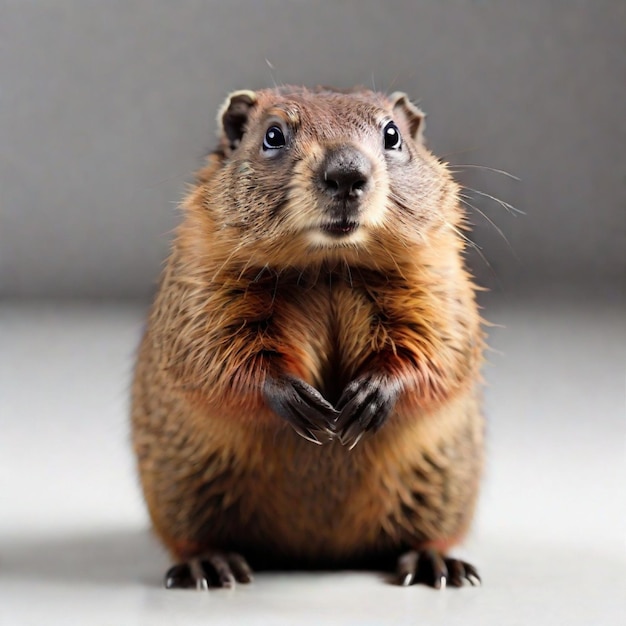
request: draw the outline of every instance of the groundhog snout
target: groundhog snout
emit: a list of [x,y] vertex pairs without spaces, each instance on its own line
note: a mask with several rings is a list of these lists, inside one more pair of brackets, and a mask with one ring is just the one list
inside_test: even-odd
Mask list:
[[353,205],[355,209],[372,186],[372,165],[368,157],[353,146],[344,145],[337,147],[331,148],[326,154],[317,174],[319,187],[323,194],[332,202]]

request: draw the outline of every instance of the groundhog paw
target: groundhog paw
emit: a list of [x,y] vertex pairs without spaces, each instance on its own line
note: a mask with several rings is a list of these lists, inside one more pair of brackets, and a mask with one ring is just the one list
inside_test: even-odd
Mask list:
[[481,580],[475,568],[467,562],[444,556],[431,548],[419,551],[412,550],[402,555],[398,560],[397,583],[403,586],[407,586],[420,583],[439,589],[443,589],[447,586],[458,587],[463,586],[465,581],[469,582],[472,586],[481,585]]
[[372,374],[359,377],[346,386],[337,405],[339,413],[335,426],[336,431],[342,444],[354,448],[365,433],[379,429],[392,411],[399,395],[400,389],[398,384],[385,375],[379,374]]
[[235,583],[250,583],[253,579],[252,571],[244,557],[236,553],[224,553],[214,552],[193,558],[186,562],[172,566],[165,575],[165,587],[169,589],[192,588],[200,590],[207,590],[211,588],[229,588],[234,587]]
[[335,435],[334,426],[338,413],[330,403],[314,388],[302,380],[291,376],[285,376],[278,378],[268,378],[265,383],[263,391],[266,402],[272,410],[287,421],[297,433],[307,440],[320,445],[331,440]]

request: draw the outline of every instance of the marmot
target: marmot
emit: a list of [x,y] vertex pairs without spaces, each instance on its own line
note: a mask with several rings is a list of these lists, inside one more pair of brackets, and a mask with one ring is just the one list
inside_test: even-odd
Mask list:
[[464,265],[465,224],[458,187],[446,165],[431,154],[423,142],[424,114],[401,92],[389,96],[364,89],[348,91],[281,87],[232,93],[219,112],[220,139],[184,203],[184,218],[176,234],[139,351],[132,393],[132,429],[141,480],[154,529],[177,563],[166,573],[166,587],[228,586],[252,580],[252,568],[348,567],[396,562],[399,584],[426,583],[438,588],[480,581],[472,565],[447,556],[449,548],[464,538],[473,514],[483,463],[483,429],[480,371],[485,338],[475,299],[476,286]]

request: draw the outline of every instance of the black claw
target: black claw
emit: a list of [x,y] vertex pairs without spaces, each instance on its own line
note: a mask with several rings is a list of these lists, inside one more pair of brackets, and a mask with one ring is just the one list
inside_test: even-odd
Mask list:
[[211,555],[203,562],[204,568],[208,563],[210,565],[217,575],[218,582],[220,587],[227,588],[233,587],[235,583],[235,578],[230,565],[226,558],[220,555]]
[[165,587],[169,589],[182,588],[189,588],[191,580],[190,566],[186,563],[179,564],[176,564],[167,570],[164,581]]
[[290,424],[294,431],[299,435],[306,440],[311,442],[317,445],[322,445],[322,443],[314,433],[308,428],[304,428],[297,424],[292,421]]
[[229,561],[230,563],[237,582],[244,583],[249,583],[253,581],[253,573],[246,560],[239,554],[234,553],[229,555]]
[[435,550],[428,549],[420,551],[410,551],[401,556],[398,561],[397,574],[397,583],[404,586],[421,583],[438,589],[443,589],[447,586],[456,587],[462,587],[465,579],[473,585],[481,584],[481,580],[476,570],[472,565],[460,560],[443,556]]
[[446,589],[448,578],[448,569],[444,558],[437,552],[430,550],[420,553],[420,560],[424,562],[425,566],[425,582],[437,589]]
[[447,565],[448,571],[448,584],[453,587],[461,587],[463,584],[463,580],[465,576],[465,569],[462,562],[458,560],[452,559],[448,559]]
[[474,586],[479,586],[483,583],[475,567],[465,562],[462,562],[464,566],[464,571],[465,571],[464,575],[467,580]]
[[418,553],[415,551],[409,551],[403,555],[398,559],[397,580],[398,584],[402,586],[408,586],[414,583],[417,569]]
[[189,561],[189,565],[192,579],[195,584],[196,589],[201,590],[207,590],[213,586],[215,586],[216,581],[214,572],[203,559],[196,558]]
[[367,431],[375,431],[379,429],[392,411],[399,395],[399,386],[385,375],[375,374],[360,377],[348,384],[336,406],[340,413],[335,425],[341,444],[353,447]]
[[320,444],[331,439],[335,435],[334,426],[338,413],[330,403],[314,388],[298,378],[287,376],[279,378],[268,378],[265,383],[263,391],[267,403],[270,408],[289,423],[300,436],[316,444]]
[[172,566],[165,575],[165,587],[169,589],[184,589],[195,588],[201,590],[207,590],[211,588],[233,588],[236,581],[242,583],[248,583],[253,580],[252,571],[244,558],[240,555],[235,553],[227,555],[219,553],[212,553],[202,557],[193,558],[186,562]]

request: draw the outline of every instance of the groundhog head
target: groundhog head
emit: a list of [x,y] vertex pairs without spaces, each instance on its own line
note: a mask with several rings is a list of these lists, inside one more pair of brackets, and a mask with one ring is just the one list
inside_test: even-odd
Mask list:
[[367,90],[344,92],[322,88],[313,91],[302,88],[283,87],[259,91],[239,91],[230,95],[219,112],[220,144],[218,151],[221,166],[206,183],[205,202],[216,223],[238,239],[240,247],[253,246],[263,263],[262,256],[288,258],[296,264],[298,259],[376,255],[382,247],[389,253],[395,246],[424,245],[431,231],[457,219],[452,216],[456,206],[456,188],[446,168],[426,148],[423,140],[424,114],[401,92],[389,96]]

